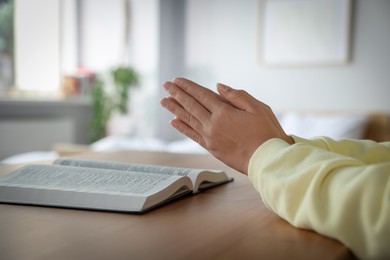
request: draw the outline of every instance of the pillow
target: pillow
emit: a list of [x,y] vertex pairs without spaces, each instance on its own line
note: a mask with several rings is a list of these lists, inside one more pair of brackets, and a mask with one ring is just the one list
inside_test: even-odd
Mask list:
[[334,139],[359,139],[363,138],[365,133],[367,120],[367,116],[354,114],[327,114],[305,113],[289,112],[280,116],[280,123],[287,134],[292,134],[304,138],[310,138],[318,136],[327,136]]

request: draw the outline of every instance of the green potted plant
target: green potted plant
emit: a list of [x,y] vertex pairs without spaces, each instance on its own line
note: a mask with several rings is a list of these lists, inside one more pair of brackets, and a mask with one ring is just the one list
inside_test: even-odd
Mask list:
[[[91,93],[92,116],[91,125],[91,141],[95,141],[105,136],[106,134],[106,125],[113,111],[117,111],[122,114],[128,114],[128,108],[129,94],[131,89],[137,87],[139,83],[139,75],[131,66],[120,66],[111,70],[108,77],[105,81],[100,77],[97,78],[92,86]],[[113,85],[110,92],[107,88],[109,84]]]
[[0,91],[9,89],[11,87],[13,80],[13,66],[14,44],[14,7],[14,1],[9,0],[7,1],[0,1]]

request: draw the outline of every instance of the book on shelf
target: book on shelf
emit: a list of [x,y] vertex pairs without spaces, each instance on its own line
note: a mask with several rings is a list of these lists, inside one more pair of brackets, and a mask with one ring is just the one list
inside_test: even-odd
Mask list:
[[198,193],[205,189],[229,182],[233,180],[223,171],[199,169],[170,167],[154,165],[134,164],[105,161],[84,160],[67,158],[56,159],[51,165],[30,164],[18,169],[7,175],[0,177],[0,202],[5,203],[35,205],[84,209],[141,213],[183,196]]

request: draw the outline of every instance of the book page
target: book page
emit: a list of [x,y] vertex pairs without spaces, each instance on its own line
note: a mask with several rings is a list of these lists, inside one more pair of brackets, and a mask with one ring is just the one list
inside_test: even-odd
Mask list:
[[115,194],[120,195],[138,195],[146,196],[155,192],[163,189],[182,177],[157,174],[146,174],[134,172],[129,172],[110,170],[105,170],[77,167],[67,167],[55,165],[30,165],[17,170],[10,174],[1,178],[0,183],[3,186],[11,186],[31,188],[56,190],[71,191],[94,193]]
[[[230,180],[223,171],[217,171],[201,169],[186,168],[172,167],[153,165],[138,164],[122,163],[106,161],[88,160],[77,159],[67,158],[61,158],[56,160],[53,164],[60,165],[68,166],[83,167],[105,169],[113,169],[123,171],[129,171],[160,174],[172,176],[188,176],[191,180],[193,187],[193,191],[194,193],[198,192],[198,189],[202,182],[209,181],[209,183],[207,186],[211,187],[214,185],[211,183],[222,183]],[[198,179],[201,174],[202,178]]]
[[58,159],[52,164],[59,165],[64,165],[80,167],[96,168],[105,169],[111,169],[123,171],[130,171],[137,172],[152,173],[168,175],[187,176],[192,175],[196,175],[203,170],[196,169],[182,168],[162,166],[153,165],[137,164],[122,163],[105,161],[83,160],[66,158]]

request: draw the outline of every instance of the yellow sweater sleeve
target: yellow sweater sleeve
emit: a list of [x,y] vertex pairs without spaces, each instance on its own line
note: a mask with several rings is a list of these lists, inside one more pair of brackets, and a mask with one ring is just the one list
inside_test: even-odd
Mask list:
[[249,178],[267,206],[276,213],[296,227],[313,230],[319,233],[339,240],[352,250],[359,258],[368,259],[390,258],[390,143],[377,143],[369,141],[357,141],[349,140],[337,141],[327,138],[320,138],[308,140],[293,136],[296,143],[292,146],[280,139],[271,139],[257,149],[250,160],[248,171]]

